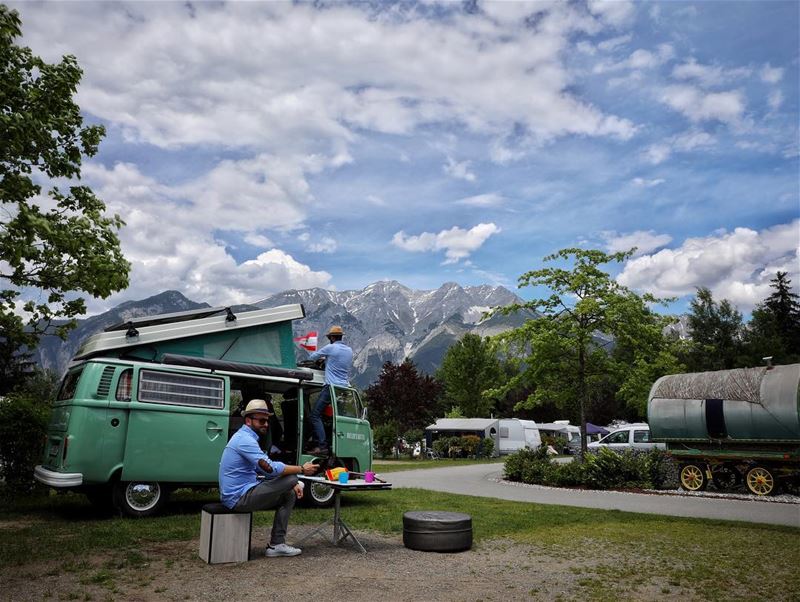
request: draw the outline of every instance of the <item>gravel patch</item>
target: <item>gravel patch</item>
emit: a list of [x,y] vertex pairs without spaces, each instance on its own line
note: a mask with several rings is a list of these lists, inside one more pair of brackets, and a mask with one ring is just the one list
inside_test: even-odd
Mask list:
[[[668,490],[659,490],[647,489],[631,491],[625,490],[590,490],[594,491],[612,491],[616,493],[635,495],[672,495],[702,498],[732,499],[762,503],[780,503],[800,505],[800,496],[785,494],[769,496],[757,496],[746,493],[705,491],[691,492],[679,488]],[[517,487],[559,491],[569,490],[569,488],[562,488],[511,481],[500,478],[488,478],[489,481],[503,485]]]

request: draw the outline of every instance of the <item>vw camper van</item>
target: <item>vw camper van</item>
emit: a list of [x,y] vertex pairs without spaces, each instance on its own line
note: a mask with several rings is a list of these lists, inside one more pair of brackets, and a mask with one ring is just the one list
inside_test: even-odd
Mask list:
[[[219,463],[226,442],[243,423],[240,411],[250,398],[268,399],[276,412],[270,422],[269,439],[261,444],[275,458],[297,465],[314,458],[303,451],[312,430],[307,418],[324,384],[322,371],[296,367],[290,320],[305,317],[303,305],[291,305],[236,314],[227,308],[215,308],[140,318],[116,325],[88,339],[75,356],[63,380],[53,408],[41,464],[35,467],[35,479],[51,487],[84,492],[95,505],[112,505],[128,516],[150,516],[162,509],[171,491],[179,487],[217,487]],[[335,387],[332,393],[332,413],[326,423],[335,461],[356,472],[372,469],[372,434],[359,393],[353,388]],[[322,506],[332,504],[333,490],[315,483],[306,496],[311,503]]]

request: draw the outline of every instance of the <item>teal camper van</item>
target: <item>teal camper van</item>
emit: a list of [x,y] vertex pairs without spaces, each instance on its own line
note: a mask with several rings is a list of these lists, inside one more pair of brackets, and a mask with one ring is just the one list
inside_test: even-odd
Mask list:
[[[241,408],[252,398],[268,398],[275,409],[268,440],[261,443],[274,457],[295,464],[315,459],[302,451],[312,431],[307,417],[323,385],[323,372],[296,365],[291,322],[306,315],[300,304],[234,314],[229,308],[213,308],[138,318],[112,326],[85,341],[68,367],[54,405],[41,464],[35,467],[36,480],[55,489],[83,491],[96,506],[113,506],[128,516],[150,516],[162,509],[171,491],[179,487],[216,487],[219,463],[226,442],[243,423]],[[372,434],[361,399],[355,388],[334,387],[331,416],[325,421],[335,461],[354,471],[363,472],[372,468]],[[305,497],[316,506],[332,504],[333,490],[315,483]]]

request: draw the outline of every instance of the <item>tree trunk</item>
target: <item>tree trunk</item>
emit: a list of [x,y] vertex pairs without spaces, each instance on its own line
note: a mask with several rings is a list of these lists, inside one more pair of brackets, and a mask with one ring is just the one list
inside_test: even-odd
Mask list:
[[586,434],[586,414],[585,410],[586,406],[587,389],[585,379],[585,365],[586,361],[585,354],[585,348],[583,344],[579,350],[579,370],[578,379],[579,401],[579,408],[581,456],[581,460],[585,459],[587,451]]

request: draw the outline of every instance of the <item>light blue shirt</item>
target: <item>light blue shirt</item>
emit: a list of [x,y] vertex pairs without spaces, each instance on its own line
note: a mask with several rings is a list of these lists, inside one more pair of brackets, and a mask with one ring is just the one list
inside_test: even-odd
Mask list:
[[[232,509],[243,495],[258,484],[257,475],[263,475],[268,479],[273,479],[281,475],[285,468],[285,464],[278,461],[272,461],[261,449],[258,445],[258,434],[247,425],[243,425],[231,438],[225,448],[220,462],[219,479],[220,499],[225,506]],[[258,460],[264,460],[272,468],[272,472],[266,474],[258,465]]]
[[324,357],[326,358],[324,382],[327,384],[343,386],[349,386],[349,374],[353,360],[353,352],[351,348],[340,341],[335,341],[310,354],[310,359],[314,360]]

